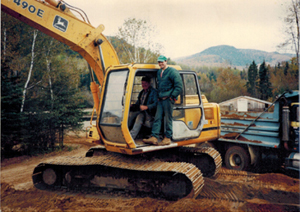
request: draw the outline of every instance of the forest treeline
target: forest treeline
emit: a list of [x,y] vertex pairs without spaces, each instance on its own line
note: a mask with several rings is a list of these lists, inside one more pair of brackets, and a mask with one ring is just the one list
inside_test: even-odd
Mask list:
[[223,101],[243,95],[252,97],[272,102],[277,96],[287,90],[299,90],[299,72],[296,58],[291,58],[291,61],[283,61],[274,67],[272,67],[264,62],[261,64],[256,64],[254,60],[249,66],[242,70],[233,69],[229,67],[225,68],[218,68],[206,67],[194,68],[197,73],[201,90],[203,94],[205,94],[209,101],[219,103]]
[[81,129],[83,110],[87,105],[85,97],[86,92],[89,93],[85,87],[81,85],[81,78],[85,74],[87,65],[85,61],[76,53],[70,50],[69,47],[15,19],[1,12],[1,157],[8,157],[12,156],[19,152],[23,154],[33,154],[43,151],[50,151],[63,146],[63,136],[69,130]]
[[[52,150],[63,145],[63,136],[67,131],[81,129],[83,109],[87,107],[93,107],[93,102],[89,87],[91,79],[86,61],[77,53],[72,51],[69,47],[15,19],[1,12],[1,119],[1,149],[2,157],[9,157],[19,151],[28,154],[32,154],[36,152]],[[274,68],[264,63],[260,64],[252,63],[242,71],[230,68],[197,67],[192,69],[197,73],[202,93],[206,95],[209,101],[218,103],[242,95],[246,95],[270,101],[277,95],[289,89],[298,89],[298,71],[296,59],[294,58],[289,61],[283,61]],[[148,48],[131,45],[125,36],[129,36],[120,32],[120,36],[109,37],[122,63],[138,62],[143,63],[156,63],[156,58],[160,54],[159,45],[155,44],[153,48]],[[145,24],[137,20],[129,19],[124,22],[124,27],[134,24]],[[176,64],[169,57],[168,64]],[[182,69],[190,69],[189,67],[182,65]],[[125,30],[120,27],[120,31]]]

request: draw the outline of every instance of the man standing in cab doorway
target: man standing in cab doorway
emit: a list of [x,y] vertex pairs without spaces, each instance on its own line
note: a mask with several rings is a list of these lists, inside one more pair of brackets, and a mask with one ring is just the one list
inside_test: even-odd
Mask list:
[[[155,116],[154,122],[152,128],[152,136],[148,139],[143,139],[144,143],[156,145],[167,145],[171,144],[171,140],[173,132],[172,127],[173,111],[173,107],[176,100],[179,94],[181,93],[183,85],[182,84],[182,80],[178,71],[175,69],[167,65],[167,58],[161,54],[158,58],[158,64],[160,68],[157,73],[158,89],[158,97],[159,99]],[[158,142],[159,135],[163,118],[165,118],[165,123],[166,123],[164,139],[160,142]]]

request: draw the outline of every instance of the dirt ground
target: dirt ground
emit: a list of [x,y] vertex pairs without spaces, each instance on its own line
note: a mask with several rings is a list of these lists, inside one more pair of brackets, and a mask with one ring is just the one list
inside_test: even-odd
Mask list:
[[257,174],[245,172],[234,171],[222,168],[218,175],[211,179],[205,178],[205,185],[200,195],[195,199],[183,199],[176,201],[169,201],[161,199],[156,199],[148,197],[139,197],[126,194],[119,194],[115,192],[85,193],[78,193],[62,191],[44,191],[36,189],[33,185],[31,177],[34,167],[42,161],[58,156],[84,156],[86,152],[93,144],[87,142],[85,138],[69,137],[65,142],[65,144],[74,148],[71,152],[66,150],[39,156],[31,157],[25,156],[1,161],[1,211],[158,211],[162,211],[166,212],[171,211],[300,211],[299,179],[290,177],[284,174],[274,173]]

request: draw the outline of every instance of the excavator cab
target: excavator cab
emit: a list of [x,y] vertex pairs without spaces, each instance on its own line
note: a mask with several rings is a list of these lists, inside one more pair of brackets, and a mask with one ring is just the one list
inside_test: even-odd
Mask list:
[[130,112],[130,105],[136,102],[138,94],[141,90],[141,80],[143,76],[148,76],[151,80],[152,87],[157,88],[157,82],[156,76],[159,68],[157,65],[143,64],[133,64],[135,65],[114,68],[110,69],[106,75],[101,96],[100,113],[97,122],[100,136],[106,148],[111,151],[128,154],[139,154],[143,152],[152,151],[156,149],[180,146],[183,145],[185,140],[194,139],[199,137],[205,121],[203,105],[201,100],[201,96],[196,73],[189,71],[182,71],[179,66],[174,66],[180,73],[183,83],[183,90],[174,105],[173,118],[173,131],[172,144],[167,147],[151,146],[143,143],[142,139],[149,135],[152,129],[143,128],[140,132],[138,137],[134,140],[130,134],[130,127],[128,123]]

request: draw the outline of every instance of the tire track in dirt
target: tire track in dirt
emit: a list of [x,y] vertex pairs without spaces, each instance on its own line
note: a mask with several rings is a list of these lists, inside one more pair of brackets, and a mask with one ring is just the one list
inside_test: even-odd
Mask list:
[[89,143],[85,141],[86,139],[79,138],[75,137],[68,137],[64,143],[70,148],[75,150],[71,151],[65,150],[54,152],[48,154],[37,156],[30,157],[28,156],[24,156],[17,158],[6,159],[3,161],[1,161],[1,182],[5,182],[13,186],[15,189],[20,190],[28,189],[33,187],[32,179],[31,176],[35,167],[41,162],[48,159],[57,157],[62,155],[67,156],[85,156],[85,154],[91,146],[95,146],[95,144]]
[[236,207],[247,204],[258,204],[278,206],[289,210],[290,211],[300,211],[299,179],[291,178],[282,174],[273,173],[263,174],[259,174],[230,170],[223,168],[214,179],[205,178],[205,185],[201,193],[198,198],[202,198],[218,200],[224,200],[233,202]]

